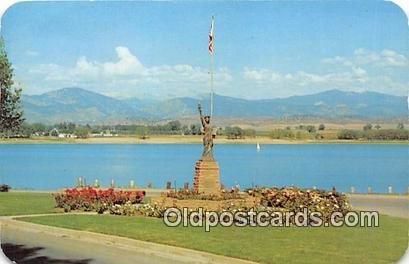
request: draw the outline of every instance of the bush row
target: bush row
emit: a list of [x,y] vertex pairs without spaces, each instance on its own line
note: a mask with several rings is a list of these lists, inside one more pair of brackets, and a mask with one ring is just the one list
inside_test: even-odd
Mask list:
[[351,140],[357,139],[376,140],[409,140],[409,130],[403,129],[370,129],[361,131],[359,130],[353,130],[346,129],[339,131],[337,135],[338,139]]

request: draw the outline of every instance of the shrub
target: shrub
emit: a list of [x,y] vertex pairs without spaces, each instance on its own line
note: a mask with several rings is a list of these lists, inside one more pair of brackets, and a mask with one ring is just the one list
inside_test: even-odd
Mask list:
[[159,218],[163,217],[164,213],[168,207],[164,207],[163,205],[157,204],[156,203],[152,205],[150,204],[133,204],[129,201],[122,205],[116,204],[112,206],[108,209],[110,214],[119,215],[128,215],[126,216],[137,215],[151,217],[155,217]]
[[274,187],[272,188],[266,188],[250,189],[246,191],[251,195],[256,196],[260,196],[260,204],[266,208],[272,210],[283,211],[302,212],[304,208],[307,208],[309,212],[313,211],[322,213],[323,220],[330,220],[330,215],[334,212],[339,212],[346,214],[350,209],[346,196],[333,190],[334,191],[316,190],[305,189],[305,190],[294,187],[290,187],[278,188]]
[[145,194],[145,191],[121,191],[123,190],[116,191],[112,188],[104,190],[101,189],[97,190],[91,187],[87,187],[83,188],[77,188],[67,189],[61,193],[57,193],[53,194],[54,198],[56,202],[56,207],[65,209],[63,211],[77,210],[92,211],[96,211],[100,213],[104,212],[111,206],[117,204],[124,204],[128,202],[134,204],[141,203]]
[[360,131],[344,129],[340,131],[339,131],[337,135],[338,139],[343,139],[347,140],[358,139],[362,136],[361,135]]
[[289,129],[275,129],[271,132],[270,137],[273,139],[294,139],[296,137],[293,132]]
[[1,184],[0,187],[0,192],[8,192],[11,188],[9,185],[5,184]]
[[310,133],[315,133],[316,131],[315,126],[311,125],[308,125],[306,128],[306,130]]
[[349,130],[345,129],[338,132],[338,139],[344,139],[348,140],[355,139],[378,140],[409,140],[409,130],[403,129],[376,129],[378,130],[368,129],[363,131],[353,130]]

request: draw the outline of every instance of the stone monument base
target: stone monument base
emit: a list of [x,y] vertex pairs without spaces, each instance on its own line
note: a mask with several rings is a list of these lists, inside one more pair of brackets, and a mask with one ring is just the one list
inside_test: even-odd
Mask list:
[[220,194],[219,168],[217,161],[213,160],[200,159],[195,162],[195,171],[193,185],[193,190],[207,195],[216,195]]

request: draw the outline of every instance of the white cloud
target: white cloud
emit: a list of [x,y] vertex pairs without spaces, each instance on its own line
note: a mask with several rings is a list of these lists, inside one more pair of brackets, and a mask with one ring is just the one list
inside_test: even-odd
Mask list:
[[294,73],[282,73],[268,69],[263,69],[245,68],[243,74],[244,79],[255,87],[257,87],[256,91],[262,94],[274,93],[278,96],[287,96],[295,94],[309,94],[330,89],[338,89],[346,91],[364,91],[368,90],[396,94],[402,95],[407,93],[409,85],[409,81],[399,82],[395,80],[391,77],[386,75],[371,75],[364,69],[360,67],[354,66],[347,71],[336,72],[321,74],[323,73],[313,73],[302,71],[298,71]]
[[327,85],[333,82],[341,83],[351,82],[353,77],[354,73],[346,72],[342,73],[320,74],[310,73],[303,71],[298,71],[294,73],[281,74],[281,73],[272,70],[264,69],[252,69],[246,68],[244,71],[244,77],[246,80],[253,81],[260,84],[280,84],[285,83],[292,86],[298,86],[321,85]]
[[[161,97],[190,96],[204,93],[208,90],[209,80],[209,74],[207,69],[184,64],[185,65],[164,65],[148,67],[144,66],[136,56],[126,47],[117,47],[115,50],[118,57],[116,61],[101,62],[95,61],[89,61],[85,56],[79,57],[74,67],[65,67],[54,64],[43,64],[29,70],[30,74],[40,75],[48,82],[48,86],[53,86],[53,89],[69,86],[79,86],[109,95],[118,96],[140,96]],[[222,86],[232,81],[232,76],[227,68],[221,68],[216,70],[214,75],[215,81],[215,85]]]
[[[407,94],[409,87],[408,62],[407,57],[394,51],[386,49],[379,52],[375,52],[364,49],[357,49],[348,57],[336,56],[321,60],[321,64],[314,71],[296,68],[292,71],[284,72],[276,69],[266,68],[246,67],[232,74],[227,67],[218,68],[215,72],[214,77],[215,92],[231,96],[250,98],[263,98],[284,97],[299,94],[309,94],[330,89],[338,89],[346,91],[364,91],[368,90],[401,95]],[[54,64],[43,64],[34,66],[19,75],[26,79],[21,82],[28,84],[25,90],[30,93],[39,93],[64,87],[77,86],[97,92],[112,96],[129,97],[133,96],[144,97],[167,98],[185,96],[194,96],[209,92],[209,73],[207,68],[185,64],[146,66],[126,47],[116,47],[117,58],[111,61],[93,61],[84,56],[78,58],[72,66],[65,66]]]
[[350,67],[357,65],[366,65],[378,67],[405,67],[409,66],[409,60],[405,55],[397,53],[396,51],[385,49],[379,52],[377,52],[362,48],[354,50],[353,56],[349,58],[338,56],[323,59],[322,62],[326,64],[336,64],[345,66]]
[[143,70],[144,72],[144,67],[138,59],[137,57],[132,54],[131,53],[128,48],[124,47],[117,47],[116,50],[117,55],[119,59],[119,61],[115,62],[108,62],[103,64],[103,69],[106,74],[117,75],[125,75],[140,74]]
[[380,62],[382,67],[383,66],[401,66],[399,67],[409,66],[409,60],[403,55],[391,50],[384,50],[381,53],[382,59]]

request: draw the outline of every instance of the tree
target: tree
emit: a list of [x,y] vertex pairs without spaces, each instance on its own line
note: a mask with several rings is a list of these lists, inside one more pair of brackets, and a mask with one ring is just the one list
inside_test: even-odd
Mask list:
[[226,127],[225,130],[225,134],[226,134],[228,139],[236,139],[243,138],[243,131],[240,127],[234,126],[236,127]]
[[201,131],[200,130],[200,125],[198,124],[191,124],[190,127],[190,133],[193,135],[200,135]]
[[318,128],[318,130],[325,130],[325,125],[324,124],[320,124]]
[[365,130],[371,130],[372,128],[372,124],[368,124],[370,123],[366,124],[363,128],[363,130],[367,131]]
[[58,123],[57,129],[58,127],[59,132],[63,133],[67,133],[72,134],[75,132],[76,125],[74,123],[70,122],[68,123],[64,122],[59,124]]
[[89,134],[89,131],[87,127],[81,126],[79,126],[74,129],[74,134],[79,138],[88,138]]
[[360,135],[359,131],[353,130],[344,129],[340,131],[339,131],[337,135],[338,139],[347,139],[345,140],[359,139],[361,135]]
[[381,127],[378,123],[376,126],[375,124],[375,129],[379,130]]
[[243,130],[244,137],[245,136],[246,136],[254,138],[256,135],[256,131],[253,129],[247,129]]
[[403,123],[399,123],[397,126],[397,129],[404,129],[404,124]]
[[8,59],[5,51],[3,41],[0,37],[0,135],[8,137],[18,134],[20,130],[21,126],[24,121],[23,114],[21,107],[21,88],[17,88],[13,87],[13,71],[12,66]]
[[315,126],[311,125],[308,125],[305,129],[310,133],[315,133],[316,131]]
[[167,126],[167,130],[170,130],[172,132],[177,132],[181,130],[182,126],[180,122],[181,121],[174,120],[176,121],[171,121],[167,123],[166,128]]
[[136,126],[135,130],[135,134],[141,136],[147,136],[147,135],[149,132],[149,128],[145,125],[140,125]]
[[271,132],[270,136],[271,138],[276,139],[284,139],[282,138],[290,139],[294,139],[296,137],[292,130],[286,129],[275,129]]

